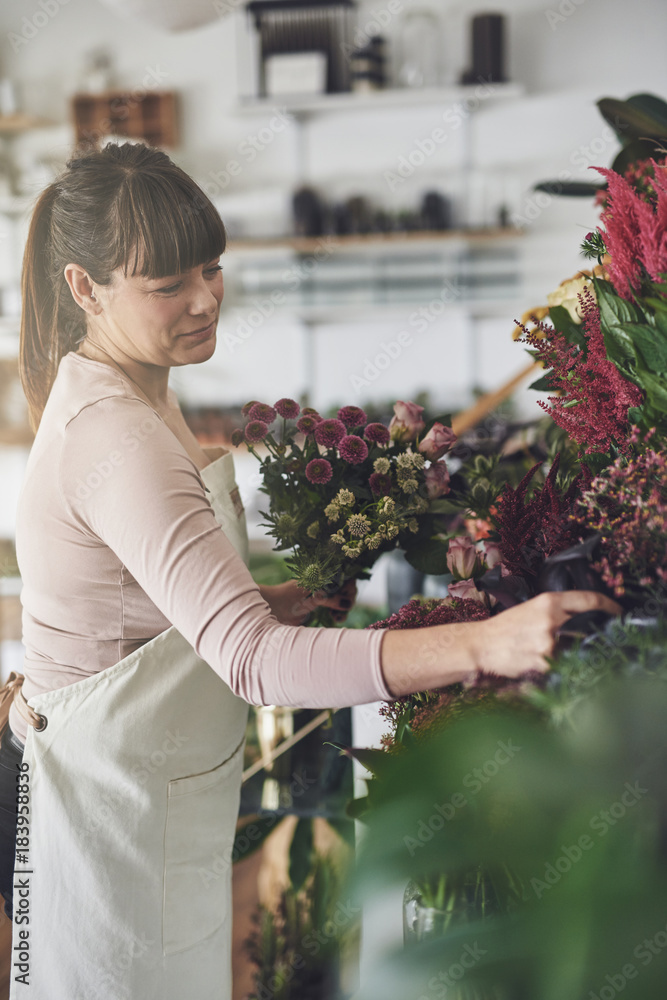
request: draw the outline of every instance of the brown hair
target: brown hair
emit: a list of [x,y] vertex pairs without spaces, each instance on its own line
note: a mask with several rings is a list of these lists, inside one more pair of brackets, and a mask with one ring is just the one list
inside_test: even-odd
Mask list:
[[36,432],[62,357],[71,351],[86,334],[86,314],[74,300],[64,275],[66,264],[77,263],[100,285],[110,284],[115,269],[150,278],[161,278],[188,270],[217,257],[226,248],[225,228],[215,207],[196,183],[163,152],[144,144],[122,143],[76,155],[67,164],[63,174],[41,194],[33,212],[23,259],[19,374],[28,403],[31,426]]

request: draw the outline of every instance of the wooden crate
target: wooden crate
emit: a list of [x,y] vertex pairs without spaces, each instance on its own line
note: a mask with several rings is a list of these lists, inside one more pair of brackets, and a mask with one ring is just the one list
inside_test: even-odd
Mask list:
[[162,147],[175,147],[178,141],[177,128],[177,101],[175,92],[142,91],[108,91],[100,94],[75,94],[71,100],[71,113],[76,133],[76,144],[80,146],[97,146],[104,136],[113,135],[144,140],[151,145]]

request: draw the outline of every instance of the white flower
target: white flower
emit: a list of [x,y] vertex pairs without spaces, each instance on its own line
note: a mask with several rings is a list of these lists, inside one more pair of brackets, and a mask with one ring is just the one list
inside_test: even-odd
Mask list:
[[581,305],[577,296],[587,288],[595,299],[595,290],[591,278],[580,272],[572,278],[562,282],[556,290],[547,295],[548,306],[563,306],[566,310],[575,324],[581,324],[583,317],[581,311]]

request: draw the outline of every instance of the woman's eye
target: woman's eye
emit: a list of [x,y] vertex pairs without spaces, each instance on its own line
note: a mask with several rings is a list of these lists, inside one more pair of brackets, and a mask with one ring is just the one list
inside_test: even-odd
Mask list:
[[207,269],[207,273],[213,276],[217,273],[222,271],[223,269],[221,265],[217,265]]
[[173,293],[179,290],[180,286],[180,283],[175,285],[162,288],[156,290],[157,292],[166,294]]

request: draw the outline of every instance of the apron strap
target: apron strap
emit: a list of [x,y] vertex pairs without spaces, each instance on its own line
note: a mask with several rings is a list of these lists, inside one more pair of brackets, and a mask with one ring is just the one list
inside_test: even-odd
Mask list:
[[4,731],[8,723],[9,709],[12,703],[16,705],[18,712],[26,722],[38,731],[45,729],[48,721],[45,716],[41,715],[29,706],[22,692],[22,686],[25,676],[12,671],[9,676],[4,686],[0,688],[0,732]]

